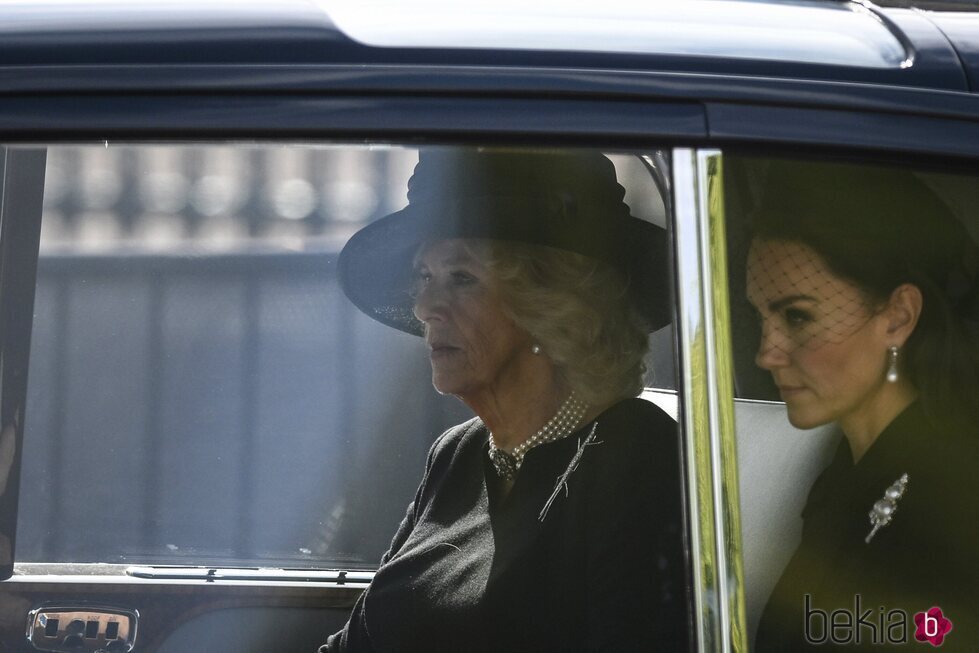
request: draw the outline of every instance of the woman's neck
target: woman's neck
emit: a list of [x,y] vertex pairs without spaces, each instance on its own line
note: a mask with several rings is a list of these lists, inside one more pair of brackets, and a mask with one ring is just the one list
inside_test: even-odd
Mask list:
[[466,397],[462,399],[482,420],[493,435],[496,446],[505,451],[509,451],[529,438],[554,416],[571,390],[563,383],[552,382],[518,390],[488,393],[476,398]]
[[839,424],[849,444],[854,464],[858,463],[890,423],[917,399],[917,392],[908,381],[902,380],[894,384],[889,383],[882,387],[877,396],[864,402],[860,410],[854,412],[840,420]]

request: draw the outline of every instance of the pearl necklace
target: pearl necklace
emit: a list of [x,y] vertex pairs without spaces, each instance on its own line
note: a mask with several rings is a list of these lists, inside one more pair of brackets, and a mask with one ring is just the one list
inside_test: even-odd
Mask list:
[[508,453],[497,447],[492,432],[489,436],[489,456],[497,475],[506,480],[512,480],[516,475],[523,462],[526,453],[537,446],[558,440],[574,432],[589,408],[588,404],[580,400],[576,394],[572,391],[552,418],[539,430],[529,438],[515,447],[512,453]]

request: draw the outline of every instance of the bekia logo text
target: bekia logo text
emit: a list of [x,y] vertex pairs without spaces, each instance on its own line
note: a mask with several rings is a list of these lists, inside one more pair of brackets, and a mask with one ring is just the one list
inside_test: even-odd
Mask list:
[[[863,608],[861,595],[855,595],[852,609],[844,608],[828,611],[813,607],[811,594],[804,597],[805,607],[805,638],[808,644],[825,644],[830,643],[838,645],[869,643],[882,645],[907,643],[909,639],[909,624],[908,613],[902,609]],[[952,622],[943,614],[940,607],[936,606],[913,615],[914,640],[937,647],[941,646],[945,637],[953,628]]]

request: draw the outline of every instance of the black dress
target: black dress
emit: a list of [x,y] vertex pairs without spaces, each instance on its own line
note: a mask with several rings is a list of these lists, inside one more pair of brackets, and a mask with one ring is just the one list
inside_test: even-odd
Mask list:
[[[648,401],[633,399],[618,403],[570,437],[529,450],[510,493],[501,499],[499,483],[488,458],[488,431],[478,418],[443,433],[432,447],[422,483],[370,587],[358,601],[347,625],[319,650],[328,653],[439,651],[479,652],[670,651],[687,650],[689,616],[684,548],[681,467],[676,423]],[[567,491],[555,487],[580,449],[584,447],[576,468],[567,478]],[[584,444],[595,427],[592,443]]]
[[[804,523],[801,543],[776,586],[763,613],[756,642],[756,651],[855,650],[875,651],[905,649],[901,644],[900,612],[905,615],[907,646],[919,651],[915,635],[914,615],[937,605],[954,628],[946,635],[940,651],[979,651],[979,453],[979,428],[945,428],[928,418],[918,403],[911,405],[888,426],[857,464],[853,464],[848,443],[843,439],[833,461],[812,486],[803,514]],[[871,531],[869,512],[888,487],[906,473],[909,481],[890,524],[880,529],[868,543],[864,540]],[[836,614],[837,629],[827,628],[837,609],[854,615]]]

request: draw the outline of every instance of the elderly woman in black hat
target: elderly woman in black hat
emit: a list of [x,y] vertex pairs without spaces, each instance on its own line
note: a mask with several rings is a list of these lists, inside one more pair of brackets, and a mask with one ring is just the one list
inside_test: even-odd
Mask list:
[[362,229],[347,243],[339,259],[340,280],[348,297],[365,313],[388,325],[423,337],[431,356],[433,383],[438,391],[461,398],[478,416],[444,433],[432,446],[422,482],[371,584],[356,604],[348,624],[320,649],[325,652],[412,651],[610,651],[687,650],[687,605],[679,444],[675,422],[655,406],[639,399],[649,331],[670,321],[665,239],[661,229],[632,217],[610,161],[599,153],[435,149],[422,152],[409,186],[409,206]]

